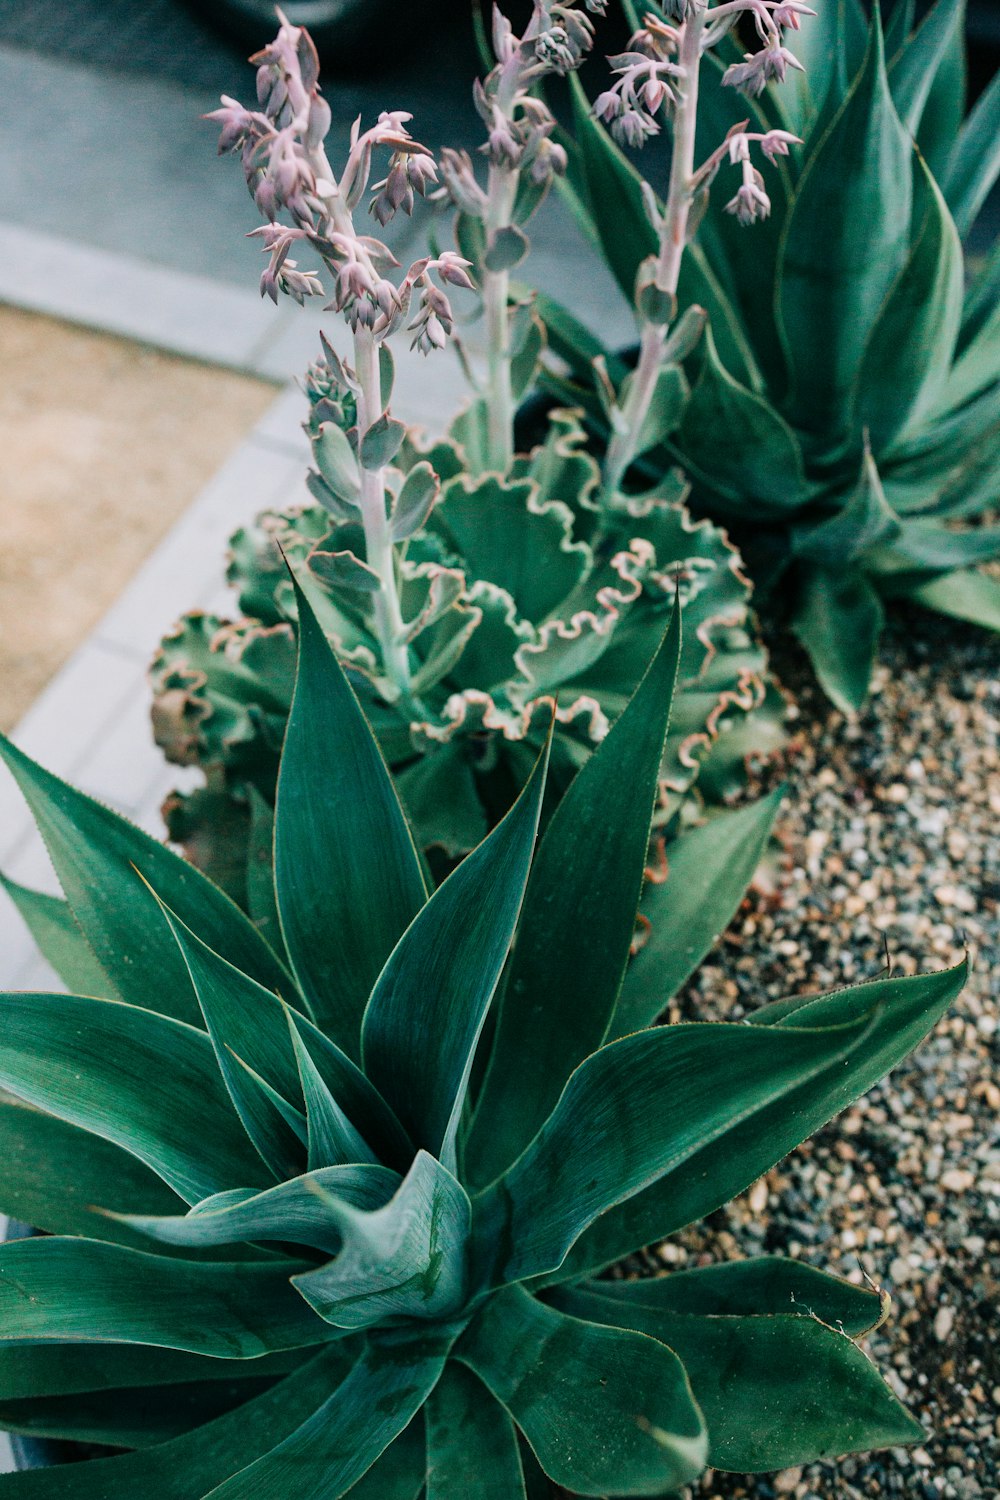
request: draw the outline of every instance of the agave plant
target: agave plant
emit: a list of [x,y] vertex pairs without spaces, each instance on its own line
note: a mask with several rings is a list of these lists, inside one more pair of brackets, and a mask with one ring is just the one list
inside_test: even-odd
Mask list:
[[[740,49],[732,37],[704,56],[698,118],[699,157],[722,139],[783,130],[803,143],[774,164],[749,245],[739,225],[739,204],[710,200],[680,273],[679,305],[708,311],[708,333],[684,364],[692,392],[658,458],[659,467],[681,460],[694,485],[693,508],[731,527],[756,584],[791,623],[832,701],[856,710],[867,691],[887,599],[902,599],[995,629],[1000,628],[1000,579],[978,565],[1000,556],[1000,529],[988,522],[1000,470],[1000,253],[963,265],[962,245],[1000,168],[1000,78],[965,119],[964,0],[938,0],[914,32],[912,0],[896,0],[884,33],[877,4],[868,21],[858,0],[825,0],[785,40],[805,70],[790,72],[784,86],[740,91]],[[644,260],[656,246],[656,200],[578,92],[571,196],[629,298]],[[548,304],[549,340],[570,363],[574,379],[554,382],[562,400],[590,384],[589,408],[597,428],[605,421],[591,381],[595,343],[563,309]],[[648,453],[632,479],[658,471]]]
[[[678,592],[688,625],[670,734],[665,749],[657,827],[674,828],[681,803],[699,774],[706,794],[720,796],[740,780],[746,751],[770,749],[780,736],[780,709],[745,719],[763,706],[765,658],[748,621],[748,587],[737,555],[720,529],[689,516],[674,478],[621,513],[615,533],[594,546],[599,472],[574,412],[553,415],[546,439],[529,455],[515,460],[509,478],[478,470],[457,430],[429,448],[406,443],[393,471],[397,516],[407,516],[414,490],[422,495],[425,523],[406,539],[400,562],[400,599],[410,631],[411,691],[395,693],[379,649],[371,592],[344,582],[356,523],[335,517],[338,497],[358,471],[340,428],[312,417],[315,505],[265,513],[233,538],[229,575],[245,615],[235,621],[197,614],[187,616],[164,641],[153,664],[154,732],[169,760],[206,769],[208,788],[169,800],[170,834],[244,902],[248,853],[266,847],[281,742],[291,701],[295,666],[296,600],[282,557],[295,558],[316,582],[317,613],[366,706],[422,847],[437,847],[449,860],[469,852],[506,809],[546,736],[548,694],[559,693],[550,785],[560,792],[608,731],[651,658]],[[311,390],[329,388],[314,368]],[[312,408],[328,412],[326,396]]]
[[395,1500],[666,1494],[709,1465],[743,1472],[922,1436],[855,1341],[887,1313],[878,1293],[771,1256],[633,1282],[601,1274],[624,1254],[714,1210],[894,1065],[927,1032],[962,986],[962,969],[769,1004],[744,1025],[700,1023],[644,1028],[666,996],[627,966],[681,638],[675,618],[628,706],[568,790],[532,856],[546,778],[546,746],[509,813],[433,894],[379,746],[306,598],[300,593],[297,682],[278,776],[273,899],[284,944],[275,948],[226,896],[188,863],[4,744],[3,752],[43,831],[78,927],[64,934],[100,995],[4,995],[0,1070],[1,1206],[47,1233],[0,1246],[0,1422],[12,1429],[108,1443],[131,1453],[0,1479],[0,1494],[60,1500],[359,1497]]

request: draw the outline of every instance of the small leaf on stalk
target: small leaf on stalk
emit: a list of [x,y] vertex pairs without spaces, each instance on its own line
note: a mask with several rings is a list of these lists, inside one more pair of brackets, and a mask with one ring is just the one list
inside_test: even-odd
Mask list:
[[485,268],[489,271],[495,273],[513,270],[525,259],[529,247],[526,235],[517,226],[509,225],[498,230],[489,238],[484,259]]
[[319,473],[336,497],[356,505],[360,495],[357,459],[344,431],[332,423],[322,423],[318,437],[313,442],[313,452]]
[[405,541],[424,526],[440,492],[440,480],[429,462],[422,460],[408,471],[392,506],[391,516],[392,536],[395,542]]
[[361,436],[359,451],[360,461],[363,467],[371,471],[376,471],[390,463],[398,451],[406,435],[406,428],[404,424],[393,418],[386,411]]

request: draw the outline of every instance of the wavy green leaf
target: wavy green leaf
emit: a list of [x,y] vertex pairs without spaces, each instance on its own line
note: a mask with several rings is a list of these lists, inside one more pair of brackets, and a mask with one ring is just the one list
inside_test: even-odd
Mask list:
[[668,1347],[652,1338],[580,1320],[541,1303],[520,1288],[510,1288],[488,1300],[454,1350],[511,1413],[551,1480],[578,1495],[661,1495],[697,1478],[704,1466],[706,1446],[705,1428],[680,1361]]
[[877,591],[856,565],[835,570],[816,564],[804,564],[799,570],[798,598],[790,627],[808,654],[822,688],[832,703],[846,713],[857,713],[867,697],[885,613]]
[[886,76],[881,28],[876,10],[863,69],[801,174],[784,231],[779,261],[778,306],[794,383],[785,415],[805,431],[838,433],[846,421],[848,394],[868,336],[886,296],[908,255],[911,214],[912,144],[893,107]]
[[0,883],[18,910],[42,956],[57,973],[70,992],[118,999],[117,992],[89,946],[64,899],[25,887],[0,874]]
[[367,1211],[323,1185],[315,1188],[342,1241],[338,1255],[329,1263],[296,1276],[294,1283],[300,1294],[323,1319],[341,1328],[367,1328],[391,1318],[442,1320],[458,1314],[466,1294],[466,1248],[471,1227],[471,1205],[463,1188],[442,1164],[422,1150],[391,1200]]
[[480,1500],[525,1500],[524,1479],[516,1432],[510,1417],[470,1369],[452,1360],[428,1401],[426,1411],[427,1433],[427,1500],[466,1500],[473,1494]]
[[967,974],[966,963],[941,973],[879,980],[818,997],[809,996],[765,1006],[751,1017],[751,1026],[738,1029],[745,1041],[759,1026],[783,1029],[800,1019],[809,1027],[839,1027],[871,1017],[863,1042],[845,1061],[833,1062],[802,1086],[750,1113],[651,1188],[604,1214],[577,1243],[553,1280],[572,1280],[606,1267],[639,1245],[654,1243],[728,1202],[882,1077],[922,1040],[961,991]]
[[733,1473],[769,1471],[847,1453],[919,1442],[926,1435],[884,1383],[871,1361],[843,1332],[806,1313],[745,1316],[700,1316],[672,1311],[657,1294],[664,1282],[619,1283],[624,1292],[609,1297],[592,1291],[559,1293],[559,1305],[574,1315],[618,1327],[625,1326],[662,1340],[678,1354],[708,1428],[708,1464]]
[[369,1343],[343,1382],[288,1438],[205,1496],[205,1500],[290,1500],[324,1500],[344,1494],[361,1479],[416,1415],[439,1378],[453,1337],[438,1328],[425,1334],[385,1335]]
[[207,1246],[235,1245],[258,1240],[298,1243],[336,1254],[342,1243],[337,1221],[331,1214],[326,1201],[330,1195],[358,1210],[370,1211],[385,1205],[401,1182],[397,1173],[378,1165],[332,1166],[286,1181],[259,1193],[244,1188],[220,1193],[197,1204],[187,1215],[155,1216],[134,1214],[116,1215],[116,1220],[141,1234],[166,1244],[197,1249]]
[[146,1344],[215,1357],[252,1360],[269,1353],[318,1344],[338,1335],[297,1296],[290,1278],[303,1263],[287,1260],[248,1262],[192,1261],[146,1253],[96,1240],[52,1236],[9,1242],[0,1247],[0,1340],[27,1341]]
[[996,74],[981,95],[959,132],[942,180],[942,189],[961,236],[967,236],[1000,171],[1000,74]]
[[548,760],[548,743],[515,804],[493,831],[440,886],[394,950],[372,994],[363,1022],[363,1056],[366,1073],[393,1107],[417,1145],[439,1154],[446,1167],[454,1166],[457,1136],[477,1044],[508,952],[522,904],[536,834]]
[[137,875],[137,871],[207,943],[266,985],[280,985],[288,979],[274,954],[241,910],[189,863],[112,811],[53,776],[0,735],[0,756],[7,764],[32,810],[71,910],[118,994],[129,1003],[198,1023],[200,1015],[183,962],[153,898]]
[[505,982],[489,1066],[466,1150],[465,1167],[479,1182],[488,1182],[519,1155],[548,1115],[573,1069],[605,1041],[628,960],[642,888],[644,862],[680,657],[682,623],[679,605],[644,677],[601,745],[575,777],[551,818],[531,868],[517,940]]
[[0,1086],[31,1104],[118,1145],[149,1166],[186,1201],[194,1203],[235,1183],[266,1186],[269,1174],[248,1141],[225,1093],[208,1035],[178,1021],[116,1001],[50,994],[10,994],[0,998],[3,1046],[0,1050]]
[[763,854],[784,793],[782,788],[744,808],[717,813],[704,824],[670,841],[667,879],[660,884],[646,884],[640,910],[649,923],[647,939],[626,970],[614,1017],[613,1034],[618,1037],[652,1024],[719,938],[735,914]]
[[421,865],[391,777],[368,722],[301,589],[296,585],[299,620],[299,668],[279,776],[275,820],[275,878],[282,927],[292,965],[318,1022],[350,1057],[358,1057],[361,1018],[373,984],[396,942],[423,905],[426,895]]
[[[572,1075],[553,1113],[517,1163],[475,1200],[477,1251],[484,1278],[499,1286],[556,1270],[579,1237],[611,1210],[662,1181],[667,1192],[674,1177],[715,1142],[733,1137],[755,1117],[840,1061],[846,1068],[872,1022],[864,1015],[844,1025],[808,1030],[765,1029],[725,1024],[684,1024],[638,1033],[611,1044],[589,1058]],[[637,1238],[630,1250],[648,1242]]]
[[[123,1500],[123,1496],[148,1496],[157,1500],[192,1500],[193,1495],[201,1496],[280,1442],[313,1412],[351,1366],[346,1351],[335,1344],[309,1360],[302,1369],[247,1405],[170,1442],[137,1453],[0,1476],[0,1495],[8,1500]],[[267,1359],[247,1364],[248,1372],[267,1367]],[[101,1358],[100,1346],[94,1349],[94,1358]]]

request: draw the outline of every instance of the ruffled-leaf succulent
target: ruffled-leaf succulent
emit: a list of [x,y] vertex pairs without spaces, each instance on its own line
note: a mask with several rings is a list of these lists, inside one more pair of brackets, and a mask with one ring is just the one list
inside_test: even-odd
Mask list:
[[634,1282],[603,1275],[618,1258],[718,1208],[894,1065],[933,1025],[962,985],[962,970],[872,983],[762,1007],[747,1025],[696,1023],[642,1029],[628,962],[681,638],[675,617],[629,704],[571,785],[533,855],[546,778],[547,743],[508,814],[434,892],[373,733],[305,597],[300,594],[297,678],[279,772],[272,899],[283,944],[273,948],[241,910],[187,862],[3,743],[3,755],[37,815],[81,936],[105,980],[95,996],[9,993],[0,999],[0,1207],[45,1232],[0,1246],[0,1423],[16,1430],[108,1443],[125,1454],[0,1478],[10,1500],[252,1500],[409,1500],[665,1494],[696,1478],[706,1464],[744,1472],[918,1439],[922,1435],[855,1341],[886,1315],[878,1294],[771,1256]]
[[687,624],[674,712],[664,755],[658,827],[674,832],[682,802],[696,780],[716,799],[739,783],[744,755],[779,743],[782,705],[766,698],[764,653],[755,639],[738,555],[718,527],[691,519],[676,475],[605,521],[595,499],[600,475],[575,411],[553,413],[544,441],[514,463],[507,479],[480,466],[464,415],[447,438],[431,444],[405,439],[387,481],[401,546],[399,590],[412,685],[401,694],[388,676],[379,646],[362,533],[349,497],[357,492],[358,463],[342,430],[330,418],[330,369],[310,372],[313,505],[267,512],[233,537],[229,574],[245,616],[234,621],[198,614],[187,616],[163,642],[153,666],[155,734],[169,760],[205,769],[207,787],[167,804],[172,836],[247,905],[247,871],[271,814],[280,746],[294,682],[296,601],[282,556],[295,559],[315,581],[316,612],[366,707],[422,845],[453,859],[469,851],[505,811],[546,736],[548,695],[559,695],[549,788],[559,793],[607,733],[645,669],[678,594]]
[[[859,0],[830,1],[785,34],[786,48],[805,68],[759,90],[740,83],[740,48],[731,35],[703,56],[697,130],[699,159],[726,137],[735,163],[747,139],[799,140],[771,164],[753,228],[743,229],[738,201],[705,193],[696,239],[685,255],[678,288],[679,307],[707,312],[708,334],[683,361],[691,393],[658,455],[642,454],[630,481],[647,483],[666,464],[681,462],[693,482],[693,508],[732,529],[756,586],[804,644],[827,695],[842,708],[855,710],[866,696],[887,600],[900,599],[1000,630],[1000,580],[988,565],[1000,556],[1000,528],[991,522],[1000,467],[1000,254],[963,256],[963,245],[1000,168],[1000,78],[965,117],[964,0],[938,0],[914,32],[911,0],[896,0],[884,31],[877,4],[867,19]],[[574,146],[570,145],[573,202],[630,299],[656,241],[657,200],[578,91]],[[605,423],[590,363],[599,348],[566,311],[542,300],[551,345],[569,362],[574,376],[553,382],[561,400],[586,388],[593,428]]]

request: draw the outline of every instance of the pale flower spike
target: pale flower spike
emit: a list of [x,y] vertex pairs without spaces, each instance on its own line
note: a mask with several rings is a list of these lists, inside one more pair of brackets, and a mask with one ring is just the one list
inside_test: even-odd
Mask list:
[[771,163],[801,141],[786,130],[746,131],[747,120],[730,130],[726,138],[699,166],[695,161],[701,58],[725,37],[742,15],[750,15],[762,46],[726,69],[721,83],[757,97],[772,82],[783,83],[789,68],[805,71],[797,57],[783,45],[783,29],[799,30],[802,17],[817,14],[801,0],[728,0],[713,6],[706,0],[661,0],[661,15],[648,14],[623,53],[608,59],[616,81],[596,99],[592,112],[624,147],[638,148],[660,133],[662,112],[671,118],[672,151],[669,190],[662,210],[647,183],[642,198],[658,239],[658,251],[640,265],[636,287],[636,308],[642,330],[637,368],[612,404],[611,437],[604,462],[602,499],[609,508],[619,503],[622,484],[633,461],[663,365],[677,354],[672,328],[683,255],[705,209],[711,184],[725,162],[740,168],[743,181],[724,209],[745,226],[767,217],[772,208],[763,177],[751,160],[753,146]]
[[[485,249],[483,264],[476,269],[483,302],[488,364],[481,387],[489,468],[506,474],[513,460],[513,423],[515,404],[511,371],[515,351],[511,338],[510,272],[527,254],[528,242],[522,228],[557,178],[564,174],[568,166],[565,148],[553,138],[556,123],[546,103],[534,91],[547,74],[565,75],[578,67],[592,46],[595,30],[591,15],[604,16],[607,0],[534,0],[531,16],[520,36],[497,4],[492,10],[492,44],[497,65],[474,88],[474,103],[487,133],[480,151],[488,164],[485,184],[478,180],[472,158],[465,151],[442,150],[440,164],[442,186],[439,195],[451,201],[461,214],[479,224]],[[419,335],[433,340],[436,330],[430,321]],[[522,194],[522,183],[532,191]]]
[[[470,263],[454,252],[416,260],[396,283],[389,274],[399,263],[381,240],[358,231],[353,215],[367,195],[370,213],[382,227],[398,212],[411,213],[417,196],[425,196],[439,178],[432,154],[409,134],[409,113],[385,110],[367,131],[355,121],[346,158],[338,179],[323,147],[332,115],[319,90],[319,58],[307,31],[291,24],[279,10],[280,29],[274,41],[256,55],[258,108],[250,111],[228,96],[210,117],[221,125],[219,152],[240,151],[247,184],[265,224],[255,231],[269,260],[261,279],[261,293],[277,301],[280,291],[300,302],[325,292],[318,274],[302,270],[289,252],[304,246],[312,249],[328,272],[332,309],[344,317],[353,337],[353,367],[340,360],[324,339],[324,359],[311,371],[311,380],[322,385],[331,422],[342,429],[357,460],[356,493],[341,503],[356,515],[364,531],[365,558],[356,560],[365,577],[375,576],[374,623],[391,694],[411,700],[411,677],[387,499],[387,469],[403,429],[388,413],[389,390],[381,347],[405,326],[415,348],[425,353],[444,347],[455,325],[446,285],[471,291]],[[378,151],[389,153],[384,177],[372,182],[373,161]]]

